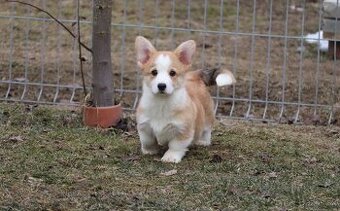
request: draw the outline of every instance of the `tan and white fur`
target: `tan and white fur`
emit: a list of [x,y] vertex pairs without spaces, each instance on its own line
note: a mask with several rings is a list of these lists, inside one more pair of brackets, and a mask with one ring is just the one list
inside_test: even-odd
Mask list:
[[[182,43],[173,51],[157,51],[150,42],[144,37],[138,36],[135,42],[135,46],[137,54],[137,61],[138,65],[142,71],[143,79],[143,92],[137,110],[137,127],[141,144],[141,149],[143,154],[158,154],[161,145],[169,147],[160,161],[176,163],[180,162],[184,156],[190,145],[194,144],[208,146],[211,142],[211,132],[215,117],[214,114],[214,104],[201,75],[202,71],[190,71],[192,61],[192,57],[196,49],[195,41],[191,40]],[[216,75],[215,81],[218,86],[229,85],[235,82],[234,76],[227,70]]]

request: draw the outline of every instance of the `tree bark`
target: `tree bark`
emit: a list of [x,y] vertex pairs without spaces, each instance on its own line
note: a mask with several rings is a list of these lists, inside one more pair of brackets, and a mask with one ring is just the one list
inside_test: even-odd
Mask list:
[[114,102],[113,101],[113,76],[112,72],[111,51],[111,29],[112,7],[112,0],[94,0],[93,9],[93,24],[92,39],[93,61],[92,77],[93,99],[95,106],[99,107],[112,106]]

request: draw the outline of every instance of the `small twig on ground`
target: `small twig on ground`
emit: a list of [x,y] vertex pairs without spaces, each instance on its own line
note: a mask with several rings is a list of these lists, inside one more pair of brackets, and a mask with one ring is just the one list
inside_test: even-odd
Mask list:
[[[24,2],[15,0],[7,0],[5,1],[10,2],[17,3],[29,6],[34,8],[46,14],[50,17],[60,25],[74,38],[76,38],[76,34],[75,36],[72,31],[69,29],[60,21],[51,14],[43,9],[29,3]],[[80,42],[81,46],[82,46],[88,51],[91,53],[92,53],[92,49],[85,45],[85,44]]]
[[77,3],[77,18],[78,34],[77,39],[78,37],[78,42],[79,48],[78,46],[79,53],[80,69],[82,80],[84,95],[86,98],[87,94],[85,82],[83,68],[83,60],[82,55],[81,42],[80,25],[80,0],[78,0]]

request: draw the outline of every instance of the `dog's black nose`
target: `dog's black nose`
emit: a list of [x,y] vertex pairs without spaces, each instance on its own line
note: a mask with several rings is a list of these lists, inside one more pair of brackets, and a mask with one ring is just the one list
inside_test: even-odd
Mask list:
[[160,91],[164,91],[166,88],[166,84],[164,83],[160,83],[158,84],[158,88]]

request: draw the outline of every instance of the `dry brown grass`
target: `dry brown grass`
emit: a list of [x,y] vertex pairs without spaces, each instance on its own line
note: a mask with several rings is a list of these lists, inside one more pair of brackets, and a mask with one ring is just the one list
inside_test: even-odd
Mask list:
[[335,210],[340,206],[339,195],[340,185],[339,168],[340,130],[335,127],[324,127],[262,124],[254,124],[250,122],[224,121],[217,125],[213,133],[212,147],[196,147],[191,150],[180,164],[168,164],[159,162],[161,155],[151,156],[144,156],[140,154],[138,138],[134,130],[127,133],[112,129],[108,130],[89,129],[82,126],[79,110],[68,110],[50,107],[37,107],[9,104],[0,104],[0,210],[183,210],[219,210],[223,209],[238,210]]

